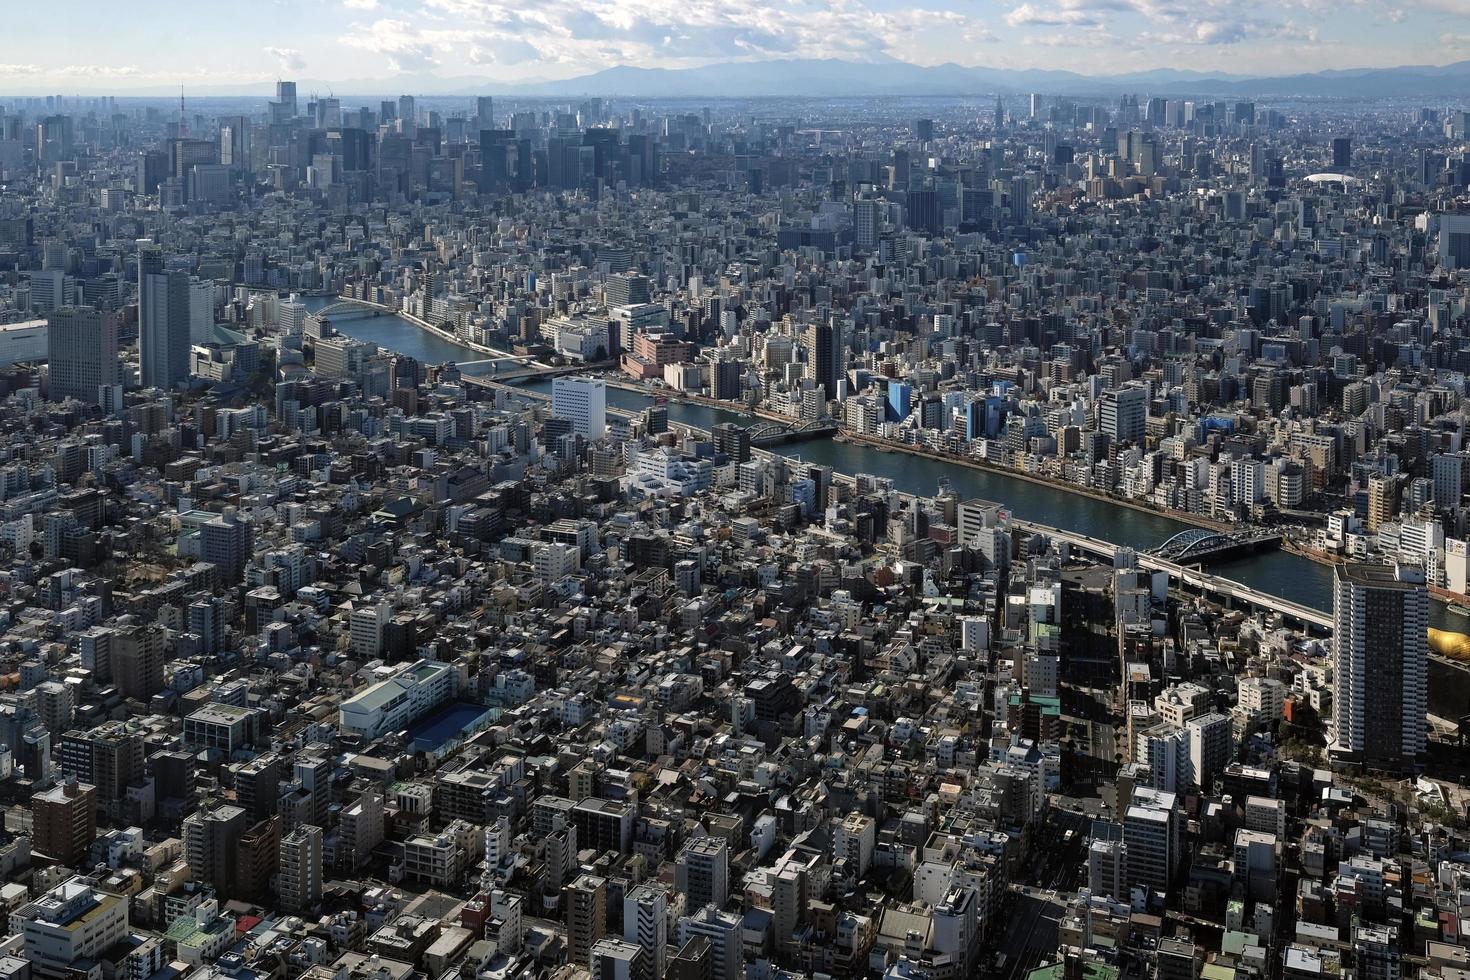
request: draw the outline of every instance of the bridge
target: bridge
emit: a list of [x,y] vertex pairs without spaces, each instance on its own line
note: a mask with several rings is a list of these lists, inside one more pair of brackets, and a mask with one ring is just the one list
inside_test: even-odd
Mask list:
[[808,420],[790,424],[767,419],[746,429],[752,446],[769,446],[832,435],[838,430],[834,422],[827,421]]
[[338,320],[356,316],[370,316],[374,317],[399,312],[383,305],[360,300],[339,298],[339,299],[317,310],[310,315],[320,319],[331,319]]
[[1149,552],[1151,555],[1181,564],[1193,564],[1236,557],[1279,545],[1282,539],[1281,535],[1248,531],[1229,532],[1192,528],[1180,532]]
[[[1166,572],[1175,582],[1199,592],[1279,614],[1304,625],[1330,630],[1333,624],[1331,615],[1324,611],[1254,589],[1242,583],[1210,574],[1155,554],[1142,553],[1137,555],[1138,564],[1146,569]],[[1119,550],[1118,545],[1085,535],[1019,520],[1011,517],[1012,525],[1053,540],[1066,542],[1076,549],[1113,561]]]

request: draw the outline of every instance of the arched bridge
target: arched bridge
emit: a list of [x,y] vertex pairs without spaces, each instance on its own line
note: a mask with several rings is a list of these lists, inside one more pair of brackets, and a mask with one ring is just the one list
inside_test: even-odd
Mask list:
[[767,419],[752,426],[747,431],[752,445],[770,445],[799,440],[832,433],[836,431],[835,424],[829,421],[810,420],[789,424]]
[[1219,559],[1248,553],[1267,547],[1274,547],[1280,543],[1281,535],[1247,529],[1237,532],[1227,532],[1196,528],[1191,528],[1176,534],[1149,552],[1153,556],[1183,565],[1214,559]]

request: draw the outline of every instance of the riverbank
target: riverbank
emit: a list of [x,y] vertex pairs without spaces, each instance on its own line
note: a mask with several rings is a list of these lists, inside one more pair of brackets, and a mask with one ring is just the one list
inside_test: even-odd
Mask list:
[[1014,468],[874,436],[864,435],[843,430],[833,437],[834,441],[843,441],[872,447],[882,451],[896,452],[919,456],[939,462],[956,465],[1013,478],[1106,503],[1166,518],[1208,530],[1227,532],[1238,530],[1237,526],[1193,513],[1157,507]]
[[447,343],[462,347],[473,352],[490,355],[495,358],[522,359],[528,361],[533,360],[525,355],[518,355],[511,351],[501,350],[464,339],[444,331],[421,318],[399,309],[395,309],[386,305],[346,295],[338,295],[336,299],[382,311],[388,314],[396,316]]

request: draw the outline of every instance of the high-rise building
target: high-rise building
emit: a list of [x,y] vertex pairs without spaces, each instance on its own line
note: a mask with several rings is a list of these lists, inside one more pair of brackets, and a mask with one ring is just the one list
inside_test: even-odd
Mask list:
[[1334,737],[1329,749],[1334,757],[1372,769],[1411,771],[1426,748],[1428,596],[1422,569],[1402,565],[1350,564],[1336,567],[1334,598]]
[[1351,136],[1333,137],[1331,146],[1332,152],[1332,164],[1334,169],[1339,171],[1351,168],[1353,151]]
[[742,918],[738,913],[722,911],[712,905],[706,905],[678,919],[676,940],[681,949],[697,938],[707,940],[711,948],[711,980],[740,980],[744,975],[744,953],[742,941]]
[[163,626],[151,625],[134,625],[121,628],[114,634],[111,644],[112,668],[119,692],[125,696],[145,701],[163,689],[166,635]]
[[55,786],[31,796],[31,807],[33,820],[32,845],[34,850],[54,859],[62,865],[76,867],[84,860],[96,836],[97,820],[97,794],[94,786],[80,782],[73,776]]
[[1140,385],[1129,384],[1121,388],[1104,392],[1100,406],[1100,430],[1107,435],[1113,443],[1142,443],[1146,430],[1147,408],[1147,390]]
[[1441,266],[1451,269],[1461,269],[1470,268],[1470,214],[1440,214],[1438,218],[1439,226],[1439,262]]
[[100,403],[99,390],[122,384],[121,365],[118,354],[118,324],[115,314],[84,307],[63,307],[48,315],[48,358],[49,368],[48,395],[53,400],[72,398],[92,404]]
[[200,526],[200,551],[202,560],[214,565],[221,581],[228,583],[240,583],[245,567],[252,555],[252,530],[250,525],[239,520],[236,508],[231,506],[225,508],[222,514]]
[[144,386],[171,389],[189,377],[190,336],[189,277],[184,271],[165,271],[161,251],[148,239],[139,242],[138,269],[138,335],[141,381]]
[[237,879],[239,844],[248,827],[248,819],[244,808],[227,804],[219,804],[209,809],[197,811],[184,819],[182,828],[185,856],[192,879],[213,886],[222,897],[232,895]]
[[854,244],[858,251],[864,253],[872,252],[877,250],[882,229],[880,202],[872,199],[861,199],[853,202]]
[[279,847],[278,896],[280,909],[292,913],[309,913],[319,904],[322,893],[323,835],[320,827],[301,825],[281,839]]
[[838,379],[842,375],[843,359],[840,328],[832,322],[822,319],[810,324],[806,331],[807,362],[806,367],[806,377],[816,382],[822,389],[824,399],[830,401],[836,397]]
[[662,980],[666,968],[668,911],[667,894],[662,886],[644,882],[625,893],[623,904],[623,939],[641,947],[645,956],[635,980]]
[[481,96],[476,98],[476,108],[475,131],[493,128],[494,110],[494,101],[492,96]]
[[1124,817],[1124,840],[1129,882],[1154,890],[1167,892],[1180,858],[1180,819],[1175,794],[1136,785]]
[[593,946],[606,934],[607,881],[600,876],[583,873],[563,888],[562,897],[566,918],[568,955],[568,962],[574,964],[589,963]]
[[676,864],[676,888],[685,897],[689,908],[701,908],[708,903],[722,908],[728,897],[728,844],[723,838],[707,836],[689,838],[679,853]]
[[552,403],[552,415],[571,420],[573,427],[573,432],[590,441],[601,440],[606,433],[606,383],[600,379],[572,375],[558,377],[553,380]]
[[1397,515],[1399,482],[1396,478],[1380,473],[1375,473],[1369,476],[1367,483],[1367,519],[1365,525],[1369,533],[1375,533]]

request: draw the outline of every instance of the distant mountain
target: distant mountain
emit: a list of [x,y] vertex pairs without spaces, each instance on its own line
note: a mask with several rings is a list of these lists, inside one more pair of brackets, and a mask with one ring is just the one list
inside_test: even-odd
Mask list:
[[[298,79],[301,96],[335,94],[347,109],[397,94],[574,98],[588,97],[679,98],[808,96],[816,98],[978,96],[999,92],[1078,96],[1129,93],[1153,96],[1287,96],[1356,98],[1381,96],[1433,99],[1465,99],[1470,92],[1470,60],[1450,64],[1332,70],[1309,74],[1250,76],[1167,68],[1104,76],[1088,76],[1065,70],[1016,70],[948,64],[920,66],[885,57],[864,61],[801,59],[718,63],[695,68],[670,69],[621,66],[562,80],[528,79],[512,86],[469,75],[448,78],[419,73],[337,81]],[[188,86],[189,97],[227,96],[269,99],[274,82],[265,79],[254,85]],[[121,96],[173,96],[179,88],[154,84],[129,89],[121,85],[110,91]]]
[[1154,95],[1177,94],[1289,95],[1348,98],[1373,96],[1464,97],[1470,78],[1470,60],[1442,66],[1410,66],[1376,69],[1347,69],[1308,74],[1263,77],[1164,69],[1109,76],[1087,76],[1064,70],[1009,70],[948,64],[926,67],[895,61],[874,62],[798,59],[724,63],[686,69],[649,69],[621,66],[574,78],[496,89],[507,95],[541,95],[554,97],[611,96],[658,98],[733,96],[747,97],[804,95],[814,97],[971,95],[998,91],[1078,94],[1144,90]]

